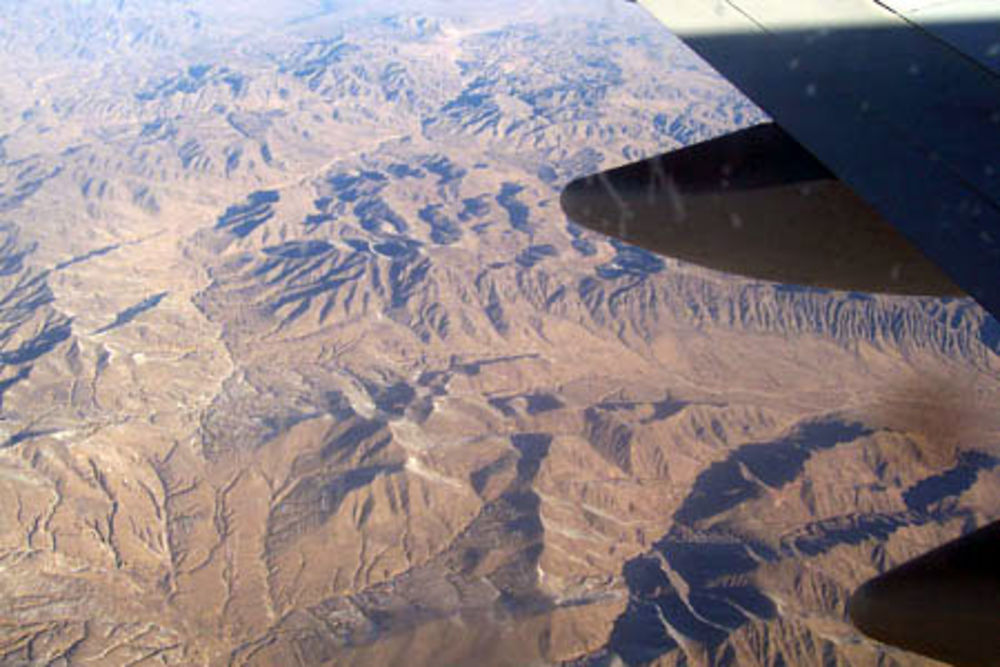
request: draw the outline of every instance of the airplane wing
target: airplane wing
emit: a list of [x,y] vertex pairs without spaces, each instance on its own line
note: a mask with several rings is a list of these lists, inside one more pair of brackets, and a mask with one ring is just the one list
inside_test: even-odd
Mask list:
[[[988,0],[798,0],[640,0],[644,6],[775,119],[784,137],[767,136],[777,148],[756,151],[780,170],[789,145],[817,161],[829,173],[796,175],[794,163],[767,183],[742,184],[724,151],[716,151],[714,165],[701,167],[698,183],[655,183],[644,192],[646,212],[638,200],[607,193],[608,186],[622,186],[622,173],[583,179],[567,187],[563,204],[572,219],[663,253],[665,240],[644,241],[645,234],[695,233],[683,206],[710,192],[715,196],[714,211],[732,223],[731,242],[737,248],[775,213],[784,214],[790,197],[769,209],[761,222],[751,219],[737,205],[748,192],[798,185],[801,192],[818,192],[828,205],[799,202],[798,206],[825,209],[870,207],[870,214],[857,229],[845,222],[829,224],[845,233],[886,236],[885,227],[897,230],[908,243],[889,252],[882,246],[884,265],[884,276],[872,276],[862,284],[871,291],[935,294],[969,293],[996,317],[1000,310],[1000,4]],[[955,285],[942,286],[937,277],[897,285],[912,263],[917,276],[930,271],[923,257],[940,267]],[[644,221],[655,195],[680,204],[671,220]],[[793,273],[787,281],[835,288],[853,272],[830,267],[827,276],[802,280]],[[809,229],[782,229],[771,222],[758,236],[773,239],[779,233],[809,235]],[[758,276],[752,265],[746,275],[782,281],[781,267]],[[863,260],[866,243],[858,242],[845,257]],[[665,175],[656,158],[646,164],[649,176]],[[910,244],[920,251],[915,258],[902,248]],[[881,219],[883,229],[873,232],[874,219]],[[676,168],[679,156],[663,156]],[[809,238],[794,241],[809,248]],[[711,255],[724,263],[725,255]]]
[[[968,294],[1000,320],[1000,2],[986,0],[638,0],[650,12],[771,116],[772,122],[572,182],[562,193],[563,210],[575,222],[659,253],[754,278],[846,290],[944,296]],[[937,658],[964,664],[995,664],[1000,655],[1000,561],[969,569],[984,554],[1000,553],[1000,522],[865,585],[853,597],[849,610],[856,625],[870,636]]]

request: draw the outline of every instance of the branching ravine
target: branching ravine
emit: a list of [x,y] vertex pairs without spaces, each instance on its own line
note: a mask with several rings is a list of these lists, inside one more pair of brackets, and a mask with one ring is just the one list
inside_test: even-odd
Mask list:
[[56,534],[52,531],[51,524],[56,514],[63,502],[63,485],[62,480],[58,478],[54,480],[53,499],[47,510],[44,520],[42,521],[42,525],[45,532],[49,537],[50,542],[49,549],[53,552],[57,551]]
[[123,561],[116,535],[116,528],[115,524],[119,509],[119,501],[110,486],[105,475],[98,466],[95,460],[91,458],[88,462],[97,485],[109,502],[110,507],[103,530],[97,525],[97,519],[93,527],[98,537],[112,555],[115,569],[121,569]]

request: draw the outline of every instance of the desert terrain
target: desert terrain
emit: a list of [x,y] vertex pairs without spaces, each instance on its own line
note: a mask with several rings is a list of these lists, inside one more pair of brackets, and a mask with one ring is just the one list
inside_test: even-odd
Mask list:
[[498,9],[425,0],[376,8],[352,2],[151,3],[43,1],[5,4],[0,27],[0,506],[0,663],[14,665],[691,664],[916,665],[924,660],[863,638],[845,619],[846,597],[866,579],[1000,516],[1000,327],[970,300],[887,297],[761,284],[686,265],[586,232],[565,219],[557,204],[561,187],[573,178],[760,122],[764,115],[637,7],[623,2],[511,2]]

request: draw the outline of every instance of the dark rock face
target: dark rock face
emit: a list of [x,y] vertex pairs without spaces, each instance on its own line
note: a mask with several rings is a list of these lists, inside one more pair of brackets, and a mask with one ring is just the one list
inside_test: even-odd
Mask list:
[[267,222],[275,214],[271,205],[280,200],[280,194],[275,191],[260,191],[249,194],[244,204],[235,204],[229,207],[218,219],[215,228],[225,230],[240,238],[246,237],[258,227]]

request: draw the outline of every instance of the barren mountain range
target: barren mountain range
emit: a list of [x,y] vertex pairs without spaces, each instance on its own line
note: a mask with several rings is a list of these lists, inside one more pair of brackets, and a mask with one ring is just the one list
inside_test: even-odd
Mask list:
[[0,126],[0,664],[429,664],[738,664],[911,665],[922,660],[865,639],[844,619],[846,597],[864,580],[1000,515],[1000,327],[972,302],[850,294],[752,282],[678,263],[583,231],[559,212],[558,191],[572,178],[759,122],[764,115],[633,4],[512,1],[495,8],[424,0],[377,8],[337,0],[241,3],[45,0],[1,5]]

